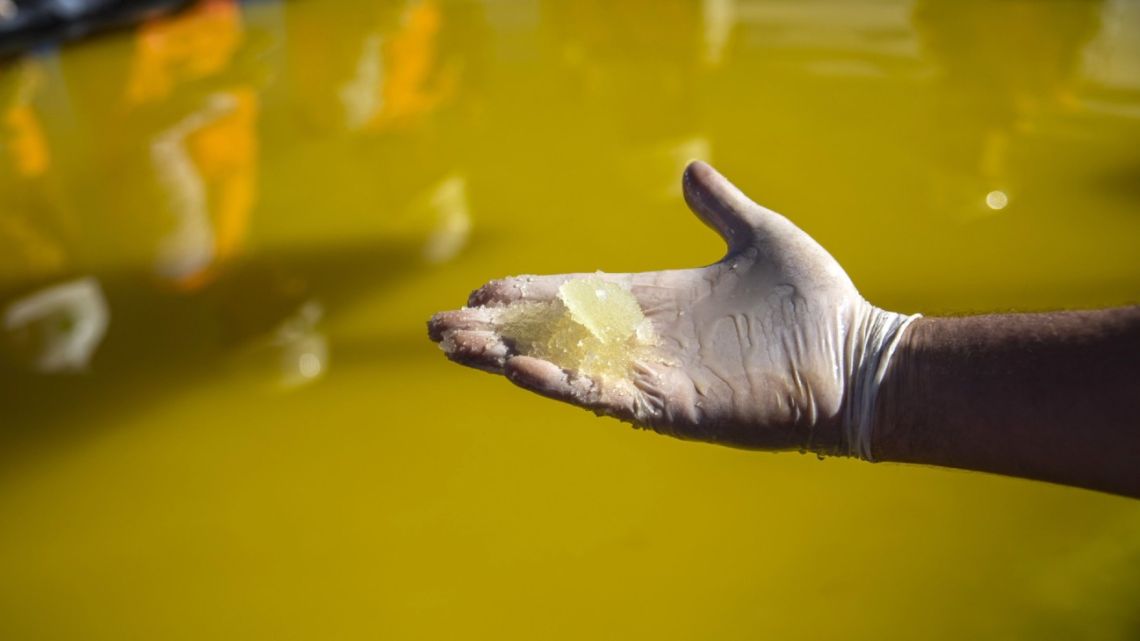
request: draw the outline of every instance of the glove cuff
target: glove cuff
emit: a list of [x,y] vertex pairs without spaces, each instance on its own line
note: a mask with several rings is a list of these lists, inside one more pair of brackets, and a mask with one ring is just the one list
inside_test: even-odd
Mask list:
[[921,314],[907,315],[890,312],[869,306],[871,310],[859,328],[854,338],[848,370],[848,379],[843,417],[843,431],[849,456],[869,461],[875,461],[871,449],[875,406],[881,386],[891,359],[906,330]]

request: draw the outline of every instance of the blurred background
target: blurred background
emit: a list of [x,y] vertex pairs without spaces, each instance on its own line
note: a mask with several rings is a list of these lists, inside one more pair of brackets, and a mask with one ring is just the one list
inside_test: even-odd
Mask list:
[[1140,639],[1140,503],[1104,494],[973,473],[740,451],[667,439],[527,394],[501,379],[449,364],[425,335],[430,313],[458,306],[482,282],[508,274],[645,270],[702,265],[721,257],[722,243],[684,208],[679,173],[689,158],[709,159],[756,200],[789,216],[837,256],[867,299],[887,309],[932,315],[1136,304],[1140,268],[1140,1],[942,0],[331,0],[259,1],[0,0],[0,381],[0,639],[405,639],[440,638],[867,639]]

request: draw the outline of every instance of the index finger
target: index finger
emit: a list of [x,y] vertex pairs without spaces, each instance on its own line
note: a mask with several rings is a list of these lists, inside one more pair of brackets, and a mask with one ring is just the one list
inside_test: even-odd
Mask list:
[[523,301],[534,302],[547,302],[557,298],[560,287],[569,280],[585,278],[597,278],[630,286],[632,282],[632,274],[613,274],[597,272],[593,273],[573,273],[541,276],[533,275],[524,275],[495,280],[489,282],[473,292],[468,299],[468,307],[493,306],[504,306]]

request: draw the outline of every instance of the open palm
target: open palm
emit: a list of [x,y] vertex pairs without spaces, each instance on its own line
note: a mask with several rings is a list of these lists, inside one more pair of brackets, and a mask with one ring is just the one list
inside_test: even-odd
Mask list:
[[880,310],[865,301],[841,267],[822,247],[783,216],[757,205],[708,165],[695,161],[684,172],[683,191],[690,208],[728,243],[727,256],[712,265],[691,269],[595,275],[621,284],[634,294],[660,338],[660,359],[634,363],[628,381],[598,381],[562,369],[552,363],[516,353],[510,341],[502,337],[495,308],[518,302],[552,300],[565,280],[585,275],[523,276],[494,281],[473,292],[465,309],[437,314],[429,323],[429,332],[453,361],[500,374],[525,389],[675,436],[752,448],[777,449],[803,448],[829,452],[855,450],[851,428],[860,413],[861,376],[879,360],[868,348],[880,346],[906,322],[905,317]]

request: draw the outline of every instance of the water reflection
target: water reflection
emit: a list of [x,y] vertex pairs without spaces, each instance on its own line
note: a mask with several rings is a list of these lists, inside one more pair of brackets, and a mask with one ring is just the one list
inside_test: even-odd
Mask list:
[[478,3],[442,3],[436,0],[415,0],[403,2],[373,3],[351,3],[354,19],[346,24],[345,14],[302,5],[290,10],[287,17],[289,51],[298,54],[292,57],[288,72],[292,101],[302,109],[308,124],[326,132],[341,130],[356,132],[422,132],[441,111],[461,106],[478,79],[481,14]]
[[250,342],[248,346],[242,348],[238,358],[247,367],[261,368],[265,371],[264,378],[271,388],[290,389],[313,383],[325,375],[330,367],[329,339],[320,324],[325,314],[324,307],[316,298],[303,302],[296,311],[285,318],[264,338]]
[[[424,266],[452,261],[465,251],[474,225],[467,157],[444,142],[458,128],[467,128],[477,94],[480,6],[436,2],[362,3],[360,22],[309,3],[240,3],[235,0],[201,0],[179,14],[146,21],[126,37],[104,43],[117,49],[111,64],[91,53],[47,51],[0,68],[3,154],[0,165],[0,304],[5,332],[0,360],[1,400],[11,417],[0,430],[0,457],[15,456],[42,433],[82,430],[69,414],[136,411],[222,371],[232,376],[253,376],[275,391],[295,389],[328,377],[337,345],[323,324]],[[367,354],[370,363],[407,357],[408,350],[389,339],[351,342],[350,354]],[[30,376],[65,371],[88,374],[68,380]],[[139,390],[127,405],[118,391],[125,385]],[[421,334],[419,326],[404,329],[409,343]],[[326,235],[349,224],[352,235]],[[297,188],[262,191],[264,183]]]
[[48,374],[85,371],[106,332],[110,317],[106,301],[97,279],[89,276],[72,281],[53,285],[13,301],[4,312],[4,326],[14,347],[27,355],[35,370]]
[[[473,224],[472,207],[469,197],[471,150],[453,141],[469,139],[477,125],[485,32],[479,3],[445,3],[422,0],[386,3],[350,2],[355,19],[346,23],[343,14],[310,4],[290,6],[285,19],[287,65],[281,79],[289,100],[276,115],[287,120],[274,123],[274,152],[286,171],[297,176],[320,175],[324,188],[302,196],[291,205],[307,207],[342,221],[372,220],[375,232],[417,237],[427,258],[438,263],[458,255]],[[341,170],[330,175],[323,164],[337,159]]]
[[238,252],[244,237],[254,199],[253,184],[256,158],[253,131],[255,108],[252,93],[221,93],[211,96],[204,107],[156,136],[151,147],[151,157],[159,180],[166,192],[168,206],[175,218],[173,229],[159,241],[157,270],[161,276],[190,288],[200,286],[210,272]]
[[255,198],[257,163],[256,122],[258,111],[257,87],[243,78],[218,80],[231,66],[245,35],[237,0],[207,0],[176,16],[143,25],[136,34],[134,55],[124,97],[128,117],[171,100],[180,87],[199,85],[204,95],[189,113],[174,116],[156,132],[147,132],[152,172],[162,193],[158,202],[171,221],[156,242],[156,269],[160,277],[187,289],[201,286],[238,253],[244,241]]
[[1032,135],[1038,121],[1052,112],[1073,114],[1082,108],[1076,93],[1082,52],[1099,31],[1104,2],[993,2],[938,0],[918,0],[912,13],[916,30],[930,59],[938,66],[940,89],[933,120],[943,132],[938,151],[946,165],[939,188],[952,207],[967,215],[1001,210],[1014,201],[1019,187],[1013,161],[1017,139]]
[[56,67],[52,57],[45,55],[20,60],[0,73],[0,139],[5,149],[0,158],[0,201],[5,205],[0,214],[0,281],[7,283],[45,280],[62,275],[69,265],[69,258],[61,244],[74,233],[74,225],[61,210],[59,194],[59,178],[41,104]]
[[429,191],[428,205],[433,212],[436,221],[424,247],[424,257],[431,263],[443,263],[457,256],[469,239],[472,223],[468,200],[466,178],[461,174],[457,173],[444,178],[433,188]]
[[[593,0],[569,3],[548,0],[542,4],[543,28],[549,32],[548,69],[555,72],[550,98],[552,110],[564,115],[570,128],[590,123],[581,133],[582,155],[591,156],[601,173],[616,172],[628,195],[638,202],[680,198],[678,177],[685,164],[693,158],[710,159],[715,155],[712,142],[705,132],[703,90],[712,70],[724,63],[734,24],[734,3],[673,0],[662,2],[626,2],[619,4]],[[648,11],[656,16],[651,22],[644,19]],[[582,169],[565,168],[571,174]]]

